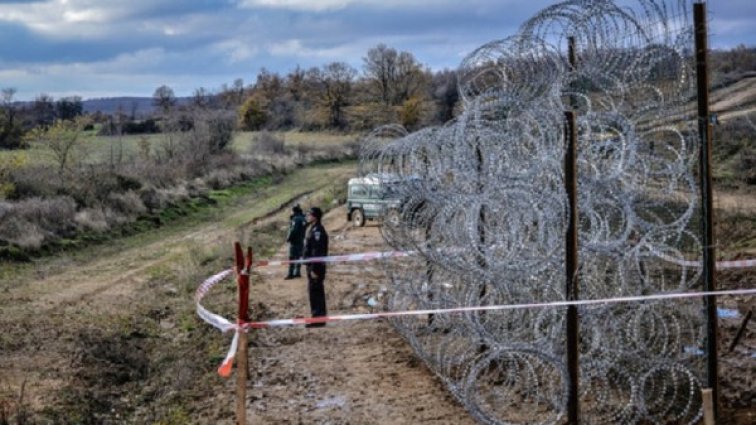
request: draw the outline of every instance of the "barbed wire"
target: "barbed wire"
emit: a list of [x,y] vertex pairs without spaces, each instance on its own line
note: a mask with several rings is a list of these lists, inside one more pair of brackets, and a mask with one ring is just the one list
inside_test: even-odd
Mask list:
[[[386,262],[386,273],[395,290],[387,305],[390,311],[565,300],[564,238],[568,216],[563,174],[565,110],[576,110],[578,130],[579,291],[582,298],[596,298],[694,290],[701,287],[701,269],[684,265],[686,254],[702,252],[698,232],[698,189],[694,175],[696,128],[688,119],[693,90],[692,28],[688,1],[639,0],[620,3],[608,0],[570,0],[550,6],[523,24],[517,35],[487,43],[468,55],[457,69],[462,110],[458,117],[442,126],[409,133],[395,126],[376,129],[362,144],[360,173],[382,175],[393,196],[403,199],[395,221],[385,221],[382,236],[394,249],[421,253],[402,262]],[[475,418],[485,424],[555,424],[565,419],[569,380],[565,360],[565,310],[551,309],[393,319],[393,324]],[[704,337],[700,306],[692,302],[667,303],[647,302],[635,306],[580,307],[580,396],[584,423],[694,423],[701,418],[701,359],[696,350]],[[566,45],[571,36],[575,41],[578,63],[570,65]],[[661,260],[661,256],[680,260],[680,265]]]

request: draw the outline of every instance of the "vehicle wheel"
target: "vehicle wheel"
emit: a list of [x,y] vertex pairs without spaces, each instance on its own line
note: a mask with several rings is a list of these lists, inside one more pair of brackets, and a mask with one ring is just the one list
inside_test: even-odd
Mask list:
[[355,227],[363,227],[365,224],[365,220],[364,213],[360,208],[356,209],[352,212],[352,221]]
[[396,209],[392,209],[387,212],[387,213],[384,219],[385,224],[387,224],[393,227],[397,227],[399,225],[400,221],[400,214],[398,210]]

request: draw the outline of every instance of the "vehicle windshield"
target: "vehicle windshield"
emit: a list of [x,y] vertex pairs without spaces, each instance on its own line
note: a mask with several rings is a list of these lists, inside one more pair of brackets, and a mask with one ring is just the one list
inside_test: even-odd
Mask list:
[[397,196],[399,187],[398,183],[386,183],[381,186],[380,192],[381,198],[392,198]]

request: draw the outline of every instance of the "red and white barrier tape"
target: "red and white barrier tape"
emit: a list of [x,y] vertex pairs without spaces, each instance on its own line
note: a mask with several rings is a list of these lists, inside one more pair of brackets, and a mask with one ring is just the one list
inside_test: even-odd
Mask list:
[[253,267],[277,266],[293,264],[328,263],[343,262],[368,261],[386,258],[408,257],[417,253],[413,251],[404,252],[400,251],[376,251],[374,252],[369,252],[334,256],[318,257],[296,260],[265,260],[254,262]]
[[[745,268],[756,267],[756,259],[748,259],[746,260],[716,261],[716,269]],[[654,255],[668,262],[685,267],[702,267],[703,260],[693,261],[677,258],[661,253],[655,251],[651,251]]]
[[[259,267],[278,266],[294,264],[327,263],[369,261],[379,259],[408,257],[418,254],[418,251],[375,251],[362,253],[310,258],[297,260],[262,260],[254,263],[252,267]],[[692,261],[673,257],[652,249],[650,252],[657,257],[671,263],[686,267],[702,267],[702,260],[696,261]],[[717,269],[738,268],[745,268],[756,267],[756,259],[749,259],[745,260],[721,261],[716,262]]]
[[499,311],[538,308],[551,308],[571,306],[581,306],[631,302],[706,297],[715,296],[756,295],[756,288],[750,289],[727,290],[706,292],[675,293],[639,296],[618,297],[601,299],[517,304],[482,306],[460,307],[443,309],[417,310],[361,314],[340,315],[321,317],[284,319],[245,323],[240,326],[245,329],[262,329],[274,327],[286,327],[299,325],[354,320],[370,320],[393,317],[460,313],[484,311]]
[[[579,306],[627,302],[702,297],[724,295],[751,295],[756,294],[756,289],[750,289],[704,292],[677,293],[642,296],[619,297],[593,300],[585,300],[486,306],[461,307],[445,309],[421,310],[360,314],[340,315],[312,318],[296,318],[234,324],[223,317],[209,311],[201,305],[201,301],[211,288],[230,275],[234,270],[228,269],[212,276],[205,280],[196,290],[195,297],[197,314],[206,322],[224,332],[235,330],[231,346],[218,371],[221,376],[226,377],[230,376],[234,357],[238,346],[239,333],[251,328],[258,329],[354,320],[372,320],[382,318],[436,314],[446,314],[482,311],[511,310],[531,308],[547,308],[562,307],[574,305]],[[341,261],[363,261],[380,258],[406,256],[411,254],[405,253],[390,252],[386,253],[369,253],[330,257],[330,259],[337,258],[349,258]]]

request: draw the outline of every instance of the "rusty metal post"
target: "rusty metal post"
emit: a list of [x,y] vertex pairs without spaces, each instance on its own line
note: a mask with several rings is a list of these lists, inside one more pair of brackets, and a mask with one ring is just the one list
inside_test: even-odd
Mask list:
[[[576,115],[574,111],[566,111],[565,116],[565,139],[566,145],[564,165],[565,188],[568,200],[568,218],[565,241],[565,264],[566,278],[565,295],[567,300],[578,300],[578,254],[577,163],[577,134]],[[568,412],[568,423],[574,425],[579,423],[579,324],[577,306],[567,306],[566,335],[567,365],[569,377]],[[568,37],[568,60],[572,70],[576,70],[576,42],[574,37]],[[570,95],[570,107],[575,109],[575,101]]]
[[[248,310],[249,302],[249,288],[250,274],[252,259],[252,250],[248,246],[246,259],[243,253],[240,243],[236,242],[234,245],[235,257],[235,269],[237,277],[238,299],[238,305],[237,324],[241,325],[249,321],[249,314]],[[248,334],[244,331],[240,331],[236,359],[237,357],[237,380],[236,403],[236,411],[237,425],[246,425],[246,386],[248,378]]]
[[[715,273],[716,269],[715,260],[711,157],[712,143],[712,132],[709,107],[708,43],[708,39],[706,19],[706,4],[698,1],[694,6],[695,41],[697,84],[698,116],[698,127],[700,146],[699,164],[701,193],[702,219],[703,265],[704,292],[716,291]],[[715,296],[707,296],[705,300],[707,323],[706,351],[707,355],[707,387],[712,390],[713,408],[714,416],[716,422],[719,411],[718,354],[718,345],[717,302]]]
[[[567,300],[578,300],[578,249],[577,226],[577,170],[576,164],[577,142],[577,132],[574,112],[568,110],[565,114],[565,132],[567,147],[565,154],[565,188],[567,193],[569,213],[565,243],[566,243],[565,258],[566,281],[565,294]],[[577,306],[567,306],[566,329],[567,364],[569,377],[568,414],[568,424],[579,424],[579,326]]]

